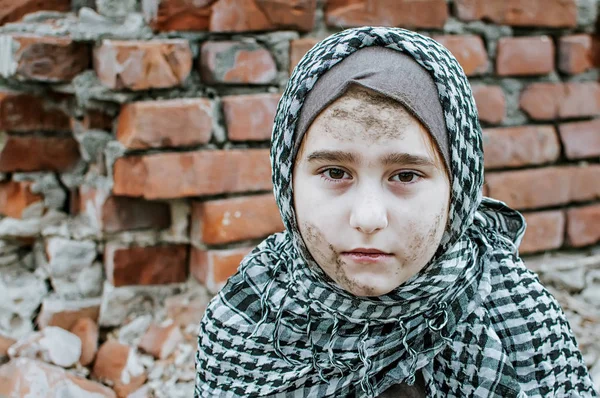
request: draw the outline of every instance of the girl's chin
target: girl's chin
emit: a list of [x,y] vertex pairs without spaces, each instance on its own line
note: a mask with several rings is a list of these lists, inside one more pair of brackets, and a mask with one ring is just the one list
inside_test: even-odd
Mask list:
[[[372,297],[381,296],[390,293],[398,287],[404,282],[391,277],[375,278],[369,278],[356,276],[337,283],[343,288],[343,289],[352,294],[359,297]],[[398,278],[395,274],[394,277]]]

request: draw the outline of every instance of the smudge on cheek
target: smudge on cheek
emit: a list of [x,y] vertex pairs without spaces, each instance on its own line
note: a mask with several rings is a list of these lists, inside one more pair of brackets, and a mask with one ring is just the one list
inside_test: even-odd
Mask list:
[[331,263],[336,254],[331,250],[332,246],[328,247],[324,245],[326,241],[324,236],[314,224],[307,222],[303,222],[301,230],[301,234],[310,253],[321,268],[325,269],[327,263]]
[[411,231],[411,241],[408,246],[407,250],[406,259],[408,263],[414,263],[426,254],[430,252],[435,252],[439,244],[438,234],[441,228],[443,232],[445,225],[442,226],[446,212],[446,208],[443,208],[433,219],[432,223],[428,225],[424,223],[418,223],[413,221],[408,223],[407,231]]
[[423,242],[424,241],[423,237],[419,232],[419,225],[413,221],[408,223],[407,231],[412,231],[412,238],[408,246],[406,256],[407,263],[410,264],[414,263],[419,257],[422,250]]

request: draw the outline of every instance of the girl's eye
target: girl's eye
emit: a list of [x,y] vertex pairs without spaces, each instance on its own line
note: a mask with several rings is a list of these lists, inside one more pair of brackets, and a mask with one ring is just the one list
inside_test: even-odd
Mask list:
[[345,170],[335,168],[332,168],[325,170],[321,173],[328,179],[333,180],[339,180],[346,179],[348,178],[344,178],[349,174],[344,171]]
[[392,179],[404,183],[412,183],[416,181],[420,176],[417,174],[413,172],[402,172],[393,176]]

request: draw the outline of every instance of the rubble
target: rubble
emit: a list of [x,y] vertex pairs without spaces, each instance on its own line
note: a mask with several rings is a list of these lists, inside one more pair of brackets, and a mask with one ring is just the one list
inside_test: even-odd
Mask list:
[[96,355],[98,348],[99,330],[95,322],[89,318],[79,318],[71,328],[70,332],[77,336],[81,341],[81,355],[79,359],[79,363],[84,366],[90,365],[93,361]]
[[115,393],[109,388],[100,384],[74,375],[61,368],[28,358],[16,358],[7,364],[0,367],[0,396],[11,397],[77,397],[100,398],[116,398]]
[[136,390],[145,382],[146,378],[145,369],[139,361],[138,356],[134,348],[120,343],[113,340],[109,340],[102,345],[97,354],[93,369],[93,376],[112,385],[119,398],[123,398]]
[[63,329],[58,327],[48,327],[43,330],[32,334],[18,341],[8,349],[8,354],[10,358],[23,357],[37,359],[66,368],[71,367],[80,360],[82,344],[78,336]]
[[166,325],[151,325],[142,338],[139,344],[139,348],[159,359],[165,359],[173,352],[178,344],[183,340],[183,336],[178,325],[171,321],[166,323]]
[[0,273],[0,333],[3,333],[12,338],[18,339],[33,331],[32,317],[48,292],[47,286],[44,280],[20,264],[16,264],[11,266],[3,267]]
[[43,299],[40,313],[37,318],[37,325],[41,328],[49,326],[59,326],[66,330],[70,330],[79,319],[84,318],[89,318],[96,323],[99,317],[101,297],[71,300],[65,300],[64,298],[54,295],[52,295]]

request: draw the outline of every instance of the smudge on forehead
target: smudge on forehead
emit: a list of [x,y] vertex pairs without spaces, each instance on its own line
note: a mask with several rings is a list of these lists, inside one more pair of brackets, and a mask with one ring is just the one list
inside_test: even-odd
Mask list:
[[340,98],[323,111],[317,118],[314,123],[322,133],[329,134],[337,140],[351,142],[358,140],[370,142],[378,142],[382,140],[401,140],[403,136],[403,131],[410,125],[412,117],[402,105],[391,99],[370,93],[366,93],[362,92],[351,92]]

